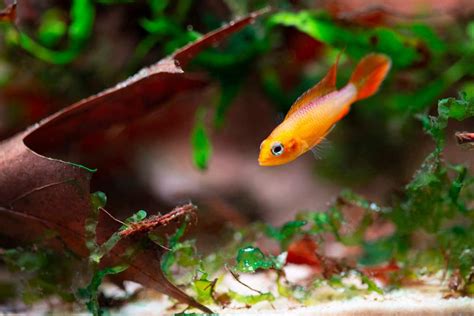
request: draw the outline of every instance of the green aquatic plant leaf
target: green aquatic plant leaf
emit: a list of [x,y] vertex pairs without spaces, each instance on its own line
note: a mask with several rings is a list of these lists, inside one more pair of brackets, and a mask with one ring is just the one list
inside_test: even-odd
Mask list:
[[86,245],[88,249],[91,254],[97,251],[99,247],[97,243],[96,236],[96,232],[100,210],[100,208],[105,207],[107,200],[105,193],[99,191],[91,194],[91,211],[89,216],[85,222],[85,231],[84,236],[86,241]]
[[172,271],[170,271],[171,267],[176,261],[178,256],[177,252],[182,251],[187,253],[192,252],[194,255],[194,248],[191,242],[183,242],[185,243],[180,242],[180,241],[184,234],[186,230],[188,224],[186,221],[168,238],[168,242],[167,246],[170,250],[163,255],[161,261],[161,268],[165,275],[170,276]]
[[468,23],[466,30],[467,35],[472,39],[474,39],[474,21],[472,21]]
[[[89,261],[94,272],[91,280],[87,287],[79,289],[78,292],[79,297],[86,300],[86,305],[89,311],[94,315],[102,315],[104,312],[100,307],[98,300],[98,289],[105,276],[120,273],[126,270],[130,266],[127,264],[120,264],[113,267],[109,267],[99,270],[98,268],[102,258],[108,254],[122,238],[119,232],[129,226],[122,225],[117,232],[113,233],[106,241],[99,245],[96,239],[96,231],[99,218],[99,211],[106,205],[107,198],[104,193],[99,191],[91,194],[91,203],[92,207],[91,214],[86,221],[85,230],[86,244],[90,252]],[[140,210],[129,217],[123,222],[126,224],[137,223],[146,218],[147,214],[144,210]],[[138,244],[129,247],[123,254],[123,259],[127,260],[134,256],[139,246]]]
[[[147,217],[147,212],[144,210],[139,210],[131,216],[125,220],[125,223],[128,224],[135,223],[139,222],[143,220]],[[121,229],[127,228],[126,227],[126,226],[122,226]]]
[[34,56],[44,61],[55,64],[66,64],[72,62],[81,52],[92,32],[94,22],[95,10],[94,3],[90,0],[73,0],[70,11],[70,17],[71,23],[68,28],[67,32],[69,41],[67,49],[61,50],[52,50],[42,45],[23,32],[20,32],[10,39]]
[[298,302],[303,303],[310,297],[311,293],[310,289],[300,285],[291,283],[286,280],[280,274],[277,278],[276,283],[277,287],[277,291],[280,296],[285,297],[291,299],[296,299]]
[[192,133],[191,138],[193,162],[198,169],[203,170],[207,169],[209,160],[212,154],[212,145],[206,130],[206,127],[204,121],[206,112],[204,108],[199,108],[196,114],[196,119],[194,127]]
[[449,256],[450,260],[448,262],[449,268],[454,269],[458,268],[461,274],[467,283],[474,283],[474,280],[469,280],[470,273],[472,273],[472,268],[474,265],[474,233],[471,222],[471,226],[457,225],[442,230],[437,234],[440,245],[443,249],[449,249]]
[[221,85],[220,89],[221,89],[219,98],[215,112],[214,119],[214,126],[221,129],[224,124],[225,120],[225,116],[236,95],[237,95],[241,87],[243,79],[239,77],[231,77],[232,79],[228,79],[220,78]]
[[261,269],[265,270],[270,269],[281,269],[283,266],[285,261],[283,256],[275,257],[265,255],[258,247],[247,246],[239,249],[236,259],[236,263],[235,269],[240,272],[247,273],[254,273],[258,270]]
[[332,205],[326,212],[310,212],[301,214],[297,217],[300,219],[302,218],[308,221],[311,225],[310,232],[317,234],[328,232],[333,234],[338,240],[341,240],[341,237],[339,233],[340,228],[344,221],[344,219],[340,209],[336,205]]
[[275,300],[275,296],[272,293],[268,292],[252,295],[246,295],[240,294],[229,289],[228,293],[229,297],[236,301],[236,302],[243,303],[247,305],[254,305],[256,304],[264,301],[271,302]]
[[287,222],[279,227],[275,227],[271,225],[266,225],[265,234],[269,237],[274,239],[278,241],[282,250],[286,250],[289,244],[294,237],[301,234],[305,232],[303,229],[306,225],[308,221],[302,220],[295,220]]
[[[134,3],[134,0],[94,0],[98,3],[106,5],[112,5],[123,4]],[[161,0],[160,1],[161,3]]]
[[62,20],[60,11],[56,9],[49,9],[43,16],[38,31],[38,40],[45,46],[50,48],[57,44],[67,31],[67,27],[66,23]]
[[438,102],[438,116],[434,117],[425,115],[420,117],[425,130],[436,142],[436,149],[439,153],[444,148],[445,140],[444,130],[446,129],[449,119],[454,119],[460,121],[474,116],[474,99],[467,99],[466,94],[462,93],[458,99],[454,98],[449,98],[443,99]]
[[147,19],[142,19],[140,22],[141,25],[146,31],[155,35],[165,36],[166,35],[172,35],[170,34],[177,35],[182,32],[178,25],[177,25],[170,19],[163,16],[159,18],[153,20]]
[[[113,233],[107,240],[97,247],[94,251],[90,253],[90,258],[91,262],[98,264],[103,257],[109,253],[122,238],[119,232],[129,227],[123,224],[119,229],[119,230]],[[136,223],[146,218],[147,214],[145,210],[140,210],[131,216],[127,218],[124,222],[126,224]]]
[[418,57],[416,43],[418,38],[412,37],[408,37],[392,29],[383,27],[378,27],[369,29],[355,28],[351,28],[340,26],[326,17],[314,13],[310,11],[302,11],[298,12],[279,12],[273,15],[269,20],[269,28],[278,25],[291,26],[328,45],[342,49],[346,49],[346,52],[353,57],[359,59],[371,52],[375,51],[384,53],[390,56],[394,64],[399,67],[406,67],[415,62]]
[[361,280],[363,284],[367,285],[367,290],[370,292],[374,292],[382,295],[384,293],[382,289],[379,287],[377,285],[374,281],[365,275],[361,275]]
[[0,258],[5,264],[9,271],[16,273],[21,273],[19,276],[23,284],[21,291],[21,297],[24,303],[31,304],[44,299],[44,296],[55,295],[67,302],[73,301],[74,297],[70,290],[73,285],[73,277],[74,257],[69,253],[58,253],[38,245],[30,248],[15,248],[3,250],[0,254]]
[[111,275],[120,273],[126,270],[129,266],[124,264],[113,267],[109,267],[95,272],[90,282],[87,287],[78,290],[78,296],[81,298],[86,300],[86,304],[88,311],[95,316],[99,316],[104,314],[104,310],[100,306],[98,301],[99,287],[107,275]]
[[214,298],[213,296],[214,292],[214,288],[217,280],[211,281],[207,279],[208,275],[204,272],[201,277],[192,283],[192,287],[196,293],[196,299],[201,303],[206,304],[210,304],[214,303]]
[[418,37],[418,38],[423,39],[423,43],[425,43],[431,52],[436,55],[440,55],[446,52],[447,48],[446,44],[430,26],[426,24],[417,23],[412,25],[410,29],[412,33]]
[[362,243],[363,251],[363,255],[359,258],[358,263],[365,266],[374,266],[388,261],[392,258],[397,246],[399,242],[395,237],[392,236],[387,238],[383,238],[373,241],[365,241]]

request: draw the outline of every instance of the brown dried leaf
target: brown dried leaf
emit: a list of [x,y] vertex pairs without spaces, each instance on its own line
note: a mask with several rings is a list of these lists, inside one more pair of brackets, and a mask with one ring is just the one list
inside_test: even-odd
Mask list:
[[16,3],[14,3],[1,10],[0,13],[0,22],[9,22],[13,23],[15,21],[16,17]]
[[[61,148],[92,133],[106,129],[118,123],[126,124],[136,118],[144,115],[157,106],[179,93],[205,85],[203,78],[185,74],[181,67],[186,65],[198,52],[211,44],[217,43],[250,23],[264,11],[261,11],[226,25],[215,31],[207,34],[195,42],[184,47],[172,55],[147,68],[143,69],[127,80],[113,87],[70,106],[11,138],[0,143],[0,234],[21,243],[39,241],[47,230],[54,230],[58,237],[51,241],[51,245],[57,249],[67,248],[83,258],[89,256],[84,239],[85,221],[91,211],[90,186],[91,172],[79,166],[63,161],[47,157],[42,154],[55,149]],[[147,249],[135,257],[129,268],[120,275],[123,279],[132,280],[171,296],[179,301],[209,313],[209,309],[192,299],[168,281],[161,271],[159,262],[162,249]],[[98,243],[102,243],[119,228],[119,224],[101,212],[97,229]],[[128,238],[124,238],[113,248],[111,252],[101,263],[108,266],[118,263],[121,256],[132,243]]]

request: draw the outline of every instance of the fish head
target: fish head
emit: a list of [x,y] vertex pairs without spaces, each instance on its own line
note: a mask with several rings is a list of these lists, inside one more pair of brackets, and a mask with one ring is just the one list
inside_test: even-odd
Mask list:
[[289,162],[295,159],[304,152],[304,145],[302,141],[296,138],[289,136],[281,135],[278,137],[274,137],[270,136],[261,143],[260,147],[260,151],[258,161],[261,166],[272,166],[284,164]]

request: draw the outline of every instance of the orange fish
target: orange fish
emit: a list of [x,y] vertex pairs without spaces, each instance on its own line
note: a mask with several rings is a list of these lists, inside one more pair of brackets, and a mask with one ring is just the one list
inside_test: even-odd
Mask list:
[[380,54],[369,54],[360,61],[346,86],[336,91],[336,83],[337,61],[331,68],[328,73],[320,82],[297,99],[288,112],[283,122],[273,130],[271,134],[261,143],[258,161],[261,166],[271,166],[284,164],[292,161],[304,153],[312,149],[321,142],[339,120],[343,118],[349,111],[352,103],[372,96],[378,89],[390,69],[391,61],[388,56]]

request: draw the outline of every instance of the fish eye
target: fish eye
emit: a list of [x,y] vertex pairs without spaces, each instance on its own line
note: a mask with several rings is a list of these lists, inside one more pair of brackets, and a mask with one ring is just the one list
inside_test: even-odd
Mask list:
[[271,148],[271,151],[274,156],[278,156],[282,154],[284,152],[284,148],[282,144],[278,142],[277,142],[273,144]]

